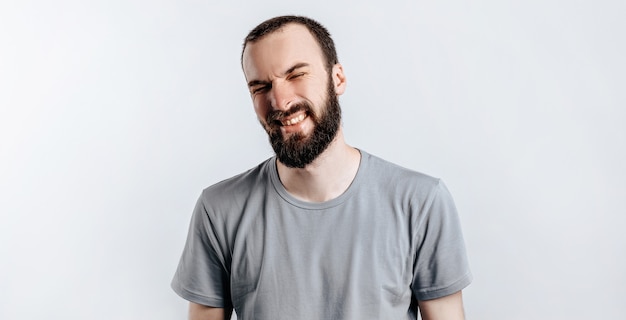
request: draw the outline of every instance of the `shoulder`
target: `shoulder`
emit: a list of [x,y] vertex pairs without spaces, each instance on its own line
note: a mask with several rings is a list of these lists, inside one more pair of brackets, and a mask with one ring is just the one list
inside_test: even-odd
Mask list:
[[271,158],[248,170],[230,178],[220,181],[208,187],[203,190],[200,199],[206,207],[218,207],[222,204],[231,206],[248,198],[252,192],[259,191],[268,185],[270,171],[268,167],[274,163]]
[[397,191],[400,189],[408,191],[412,193],[425,194],[431,193],[442,187],[443,183],[440,179],[418,171],[404,167],[381,158],[362,151],[363,160],[366,164],[366,175],[371,178],[366,179],[372,183],[381,184],[387,188]]
[[387,199],[399,204],[407,210],[416,210],[421,212],[430,208],[436,203],[442,203],[447,207],[453,205],[453,199],[446,186],[441,179],[418,171],[412,170],[370,154],[362,152],[364,165],[364,169],[362,183],[366,188],[365,189],[373,193],[377,199]]

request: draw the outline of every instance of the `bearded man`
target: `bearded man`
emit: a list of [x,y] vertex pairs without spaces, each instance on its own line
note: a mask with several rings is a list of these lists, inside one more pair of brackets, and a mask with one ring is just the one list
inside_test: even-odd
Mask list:
[[461,290],[472,282],[457,212],[449,192],[440,180],[393,164],[348,145],[344,140],[338,96],[345,92],[346,78],[328,31],[315,20],[298,16],[281,16],[265,21],[251,31],[245,40],[241,59],[244,73],[258,119],[265,130],[276,155],[244,173],[210,186],[203,191],[195,207],[185,248],[171,286],[182,297],[190,302],[190,319],[229,319],[234,309],[239,319],[417,319],[418,309],[423,319],[464,319]]

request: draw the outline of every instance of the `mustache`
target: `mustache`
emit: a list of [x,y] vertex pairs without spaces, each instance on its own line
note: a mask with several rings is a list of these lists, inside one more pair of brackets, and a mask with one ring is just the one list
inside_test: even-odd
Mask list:
[[284,111],[278,110],[274,110],[269,112],[266,117],[266,123],[269,125],[275,124],[276,125],[281,125],[282,120],[298,112],[302,112],[303,111],[310,115],[312,113],[312,109],[309,103],[305,102],[299,102],[290,107],[289,109]]

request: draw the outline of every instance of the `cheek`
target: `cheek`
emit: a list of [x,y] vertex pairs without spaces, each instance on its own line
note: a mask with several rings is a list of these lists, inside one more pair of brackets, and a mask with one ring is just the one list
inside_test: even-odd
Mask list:
[[320,86],[319,89],[315,90],[310,96],[313,100],[312,102],[315,106],[316,112],[318,112],[325,108],[326,103],[328,100],[328,91],[326,87],[327,86]]
[[265,105],[267,104],[262,103],[256,99],[257,100],[253,100],[253,104],[254,110],[257,116],[261,121],[265,122],[265,119],[268,113],[268,109]]

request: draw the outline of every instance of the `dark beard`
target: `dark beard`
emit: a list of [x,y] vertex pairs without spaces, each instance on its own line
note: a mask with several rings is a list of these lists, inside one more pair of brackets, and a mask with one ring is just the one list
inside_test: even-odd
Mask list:
[[[332,77],[328,79],[327,98],[326,103],[319,116],[314,113],[311,105],[307,102],[302,102],[294,105],[287,111],[272,111],[267,116],[265,128],[268,133],[270,143],[276,154],[279,161],[288,167],[295,168],[303,168],[311,163],[328,147],[335,137],[340,126],[341,120],[341,110],[338,99],[333,87]],[[280,129],[280,122],[278,120],[300,111],[305,111],[306,115],[311,118],[315,126],[309,137],[307,137],[300,133],[294,133],[285,139]]]

